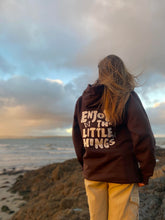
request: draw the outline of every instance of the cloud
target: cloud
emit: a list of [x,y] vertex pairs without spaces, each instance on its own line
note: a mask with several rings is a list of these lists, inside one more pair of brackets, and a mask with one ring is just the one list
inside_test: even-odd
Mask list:
[[[61,0],[63,1],[51,0],[47,1],[43,0],[22,0],[21,2],[16,0],[1,0],[0,5],[0,77],[7,80],[0,80],[0,120],[4,122],[0,124],[1,133],[7,133],[8,128],[11,133],[26,133],[31,132],[30,126],[33,132],[57,132],[61,133],[62,130],[69,129],[71,125],[72,115],[75,101],[89,83],[93,83],[97,79],[98,75],[97,65],[100,60],[108,54],[117,54],[123,59],[130,72],[137,74],[143,71],[143,75],[141,79],[142,87],[137,89],[144,103],[146,108],[150,107],[149,114],[151,115],[151,119],[160,122],[160,116],[156,112],[160,109],[151,107],[156,103],[162,103],[165,85],[164,75],[165,64],[164,60],[165,54],[165,32],[164,28],[165,14],[165,1],[148,0],[144,1],[128,0],[97,0],[89,1]],[[158,127],[153,120],[154,126]]]
[[70,128],[72,122],[75,100],[75,92],[72,84],[65,85],[58,81],[45,80],[37,79],[33,80],[27,77],[15,77],[5,81],[3,80],[0,81],[0,116],[1,126],[0,124],[1,136],[9,133],[12,135],[27,134],[33,135],[33,132],[40,131],[41,133],[47,130],[54,130],[58,128],[63,130]]
[[[68,9],[68,1],[64,1],[64,4],[60,4],[56,1],[50,1],[46,3],[43,1],[24,1],[23,5],[19,2],[6,0],[1,2],[0,17],[3,21],[0,25],[2,32],[0,39],[0,42],[2,46],[2,55],[4,58],[12,60],[15,64],[19,73],[25,73],[31,75],[31,73],[38,75],[47,74],[47,70],[58,70],[62,67],[63,68],[69,60],[76,56],[77,51],[81,49],[84,45],[83,41],[86,41],[85,34],[81,28],[82,27],[80,19],[74,19],[78,17],[78,7],[80,12],[82,9],[78,4],[76,9],[72,0]],[[84,13],[88,7],[89,4],[85,6]]]
[[97,33],[95,32],[95,36],[93,40],[83,49],[77,57],[74,64],[91,66],[89,65],[96,65],[101,58],[108,54],[118,54],[124,61],[132,73],[141,71],[150,72],[150,74],[160,73],[164,74],[165,65],[164,61],[164,49],[165,45],[164,41],[165,33],[163,29],[164,23],[164,16],[161,9],[165,9],[165,5],[163,2],[155,3],[155,1],[145,1],[145,3],[141,1],[119,1],[124,3],[119,6],[112,6],[110,2],[107,6],[100,7],[101,3],[96,8],[96,12],[99,11],[98,16],[95,16],[95,24],[97,24]]
[[151,119],[150,119],[154,126],[155,125],[165,125],[165,102],[163,103],[157,103],[152,107],[154,108],[151,108],[147,109],[148,114],[149,114]]
[[161,103],[156,103],[152,108],[148,108],[147,111],[147,112],[149,116],[150,121],[152,125],[154,133],[157,135],[164,135],[165,125],[165,102]]
[[139,77],[139,87],[136,89],[140,96],[146,108],[147,107],[151,107],[156,103],[162,102],[164,101],[165,87],[165,75],[160,74],[156,73],[158,74],[153,74],[149,75],[149,74],[146,75],[144,74]]
[[15,70],[15,69],[14,65],[11,64],[7,62],[4,58],[5,57],[0,56],[0,73],[3,74],[7,75],[9,73]]
[[[32,79],[26,76],[16,76],[7,80],[0,80],[0,126],[1,136],[14,135],[20,136],[23,135],[67,135],[71,134],[71,130],[74,108],[76,100],[81,93],[82,87],[86,85],[80,84],[78,79],[72,83],[64,84],[60,80],[44,79]],[[164,134],[165,124],[165,103],[153,101],[153,105],[149,108],[146,109],[154,132],[154,134]]]
[[122,57],[130,69],[134,71],[143,70],[151,72],[158,72],[164,74],[165,65],[164,60],[164,49],[165,45],[164,40],[165,36],[164,25],[165,15],[164,11],[165,7],[165,2],[160,2],[152,0],[142,1],[129,0],[123,1],[122,0],[104,1],[99,0],[78,2],[74,0],[69,1],[65,0],[59,2],[51,0],[47,2],[43,0],[30,1],[23,1],[21,4],[17,1],[3,0],[1,3],[0,12],[2,34],[0,38],[0,42],[2,45],[3,52],[1,55],[15,64],[19,73],[47,74],[47,70],[58,70],[62,68],[87,71],[86,69],[93,70],[100,59],[110,53],[115,53]]

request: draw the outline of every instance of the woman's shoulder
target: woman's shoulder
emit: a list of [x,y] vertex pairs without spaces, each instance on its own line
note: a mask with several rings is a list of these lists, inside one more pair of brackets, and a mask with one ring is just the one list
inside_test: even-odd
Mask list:
[[139,100],[139,97],[137,93],[133,90],[132,90],[130,94],[130,97],[133,98],[138,98]]
[[128,101],[128,103],[137,103],[141,105],[142,105],[142,103],[137,93],[133,90],[134,91],[131,91]]
[[130,96],[127,102],[126,106],[126,110],[127,114],[132,115],[134,115],[134,117],[138,117],[139,115],[144,114],[146,115],[145,110],[141,101],[138,95],[135,91],[132,91],[130,94]]

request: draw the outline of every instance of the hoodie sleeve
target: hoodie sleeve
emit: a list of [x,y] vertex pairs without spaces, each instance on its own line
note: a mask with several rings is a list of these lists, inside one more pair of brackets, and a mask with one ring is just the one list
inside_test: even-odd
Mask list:
[[80,98],[79,98],[76,104],[75,109],[73,121],[72,132],[72,138],[74,146],[78,161],[79,161],[82,166],[83,166],[83,156],[85,152],[85,149],[83,145],[83,142],[80,129],[78,121],[78,117],[79,113],[78,113]]
[[134,150],[135,155],[137,160],[139,163],[144,184],[148,184],[149,177],[153,175],[154,168],[156,163],[155,156],[155,141],[151,128],[149,120],[145,111],[139,98],[135,92],[132,92],[129,99],[127,107],[127,125],[128,129],[130,132],[133,144]]

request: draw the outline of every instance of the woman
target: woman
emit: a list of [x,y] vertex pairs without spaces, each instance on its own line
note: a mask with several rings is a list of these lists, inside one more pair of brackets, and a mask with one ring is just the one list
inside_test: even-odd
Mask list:
[[102,60],[98,65],[99,73],[99,78],[93,85],[89,85],[82,95],[77,101],[75,109],[73,125],[73,141],[77,157],[83,168],[84,181],[88,200],[90,216],[90,220],[138,220],[138,214],[139,198],[138,191],[138,186],[143,186],[148,184],[149,177],[153,175],[153,171],[155,166],[155,158],[154,154],[155,142],[148,118],[139,98],[134,91],[135,85],[135,78],[127,70],[122,60],[118,57],[114,55],[109,55]]

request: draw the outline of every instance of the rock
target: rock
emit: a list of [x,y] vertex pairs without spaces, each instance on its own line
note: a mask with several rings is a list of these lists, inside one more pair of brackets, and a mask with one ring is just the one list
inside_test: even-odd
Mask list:
[[72,207],[74,202],[73,199],[74,198],[66,198],[62,199],[62,200],[60,204],[60,208],[63,209],[71,208]]
[[14,212],[15,211],[11,210],[10,209],[8,206],[4,205],[1,207],[1,211],[4,212],[5,212],[9,214],[13,214]]
[[163,166],[156,168],[153,175],[152,179],[158,178],[165,175],[165,165],[163,165]]
[[[11,189],[12,192],[18,192],[23,196],[27,203],[22,206],[18,212],[12,217],[12,220],[82,220],[89,220],[89,212],[87,202],[86,194],[84,186],[81,168],[76,159],[72,159],[61,163],[52,164],[33,171],[27,172],[19,177],[16,182]],[[165,150],[159,148],[156,150],[156,154],[159,161],[156,166],[153,178],[150,181],[149,185],[140,188],[140,216],[139,220],[165,220],[165,154]]]
[[1,211],[4,212],[9,212],[10,210],[8,206],[4,205],[1,207]]
[[[31,216],[37,216],[37,219],[45,220],[46,219],[76,219],[83,220],[87,214],[82,214],[85,210],[89,217],[87,202],[81,170],[81,167],[78,163],[76,159],[69,160],[62,163],[49,165],[38,170],[28,172],[22,177],[18,178],[18,179],[11,189],[11,191],[16,192],[18,191],[28,202],[14,215],[12,219],[23,220],[28,220],[32,218]],[[79,217],[80,214],[83,217]]]

